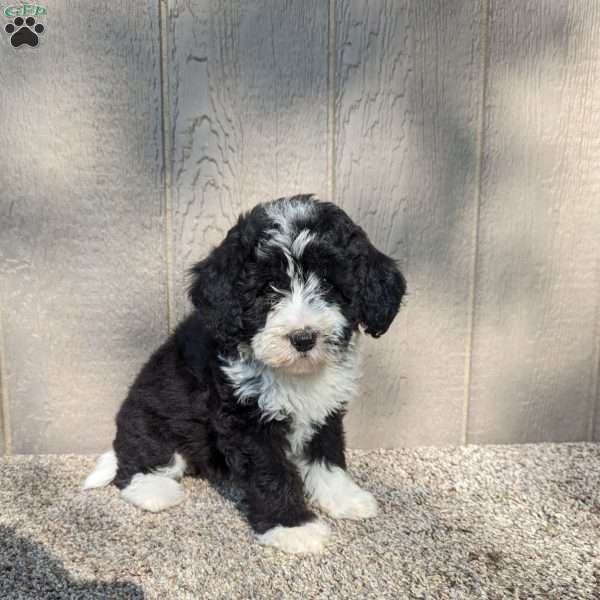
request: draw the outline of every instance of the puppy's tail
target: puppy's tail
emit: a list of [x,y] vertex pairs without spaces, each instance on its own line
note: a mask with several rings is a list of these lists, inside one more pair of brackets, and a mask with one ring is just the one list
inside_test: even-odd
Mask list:
[[117,460],[115,452],[112,450],[101,455],[98,459],[95,468],[88,476],[83,484],[83,489],[85,490],[95,488],[104,487],[112,482],[116,475],[117,469]]

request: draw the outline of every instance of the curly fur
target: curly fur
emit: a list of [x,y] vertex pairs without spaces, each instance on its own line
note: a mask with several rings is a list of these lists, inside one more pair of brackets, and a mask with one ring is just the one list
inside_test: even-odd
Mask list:
[[[406,283],[394,261],[374,248],[364,232],[340,208],[306,195],[280,199],[258,206],[240,218],[221,244],[193,268],[189,294],[195,310],[152,356],[136,378],[117,416],[117,432],[113,445],[114,455],[103,455],[97,474],[86,479],[86,487],[100,486],[113,480],[126,499],[150,511],[174,506],[183,498],[177,479],[185,473],[205,477],[231,476],[245,492],[248,520],[261,541],[291,551],[316,551],[322,547],[328,530],[325,526],[304,527],[317,519],[307,502],[306,495],[340,519],[375,515],[376,501],[352,482],[345,471],[343,418],[347,404],[356,391],[359,368],[358,351],[361,329],[376,338],[386,332],[399,309]],[[315,345],[309,349],[293,345],[292,332],[311,330]]]

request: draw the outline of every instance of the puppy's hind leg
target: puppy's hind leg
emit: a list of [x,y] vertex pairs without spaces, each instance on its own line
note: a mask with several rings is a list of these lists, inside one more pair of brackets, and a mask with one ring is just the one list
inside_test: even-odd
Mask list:
[[136,472],[125,486],[119,481],[117,483],[121,489],[121,495],[127,501],[147,511],[158,512],[172,507],[182,502],[184,498],[183,488],[178,480],[182,478],[187,465],[185,460],[180,454],[175,453],[170,463],[146,473]]

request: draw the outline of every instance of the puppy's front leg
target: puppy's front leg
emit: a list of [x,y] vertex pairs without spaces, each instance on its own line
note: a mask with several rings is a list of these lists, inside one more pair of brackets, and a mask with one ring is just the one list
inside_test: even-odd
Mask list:
[[351,478],[346,471],[344,434],[342,421],[343,413],[337,413],[330,416],[326,422],[315,435],[308,446],[305,458],[299,461],[298,466],[304,481],[306,491],[312,501],[335,519],[362,519],[377,516],[377,502],[371,493],[359,487]]
[[288,460],[282,448],[275,447],[266,441],[259,445],[254,444],[246,468],[240,480],[241,486],[245,489],[250,523],[257,535],[257,539],[260,544],[273,546],[290,553],[316,553],[321,551],[329,534],[329,527],[307,507],[304,495],[303,484],[296,466]]

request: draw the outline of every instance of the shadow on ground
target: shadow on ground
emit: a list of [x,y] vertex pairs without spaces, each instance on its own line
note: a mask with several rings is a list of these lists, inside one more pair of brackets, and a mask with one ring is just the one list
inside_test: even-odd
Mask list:
[[138,600],[146,597],[140,587],[130,582],[106,582],[98,581],[82,582],[74,580],[65,569],[60,561],[50,555],[43,545],[32,542],[16,534],[14,530],[5,526],[0,526],[0,597],[4,600],[34,600],[84,599],[95,598],[101,599]]

